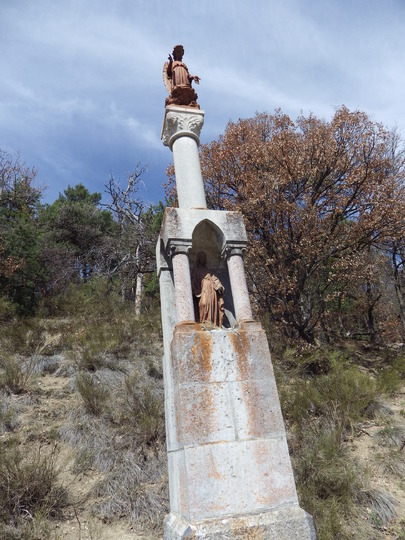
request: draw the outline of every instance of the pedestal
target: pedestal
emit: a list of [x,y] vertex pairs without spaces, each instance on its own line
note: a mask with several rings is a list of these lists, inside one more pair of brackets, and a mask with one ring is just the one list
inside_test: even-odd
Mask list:
[[233,539],[242,538],[314,540],[315,536],[311,517],[299,508],[281,411],[265,332],[258,323],[244,323],[237,328],[226,330],[203,330],[201,325],[178,325],[175,330],[171,348],[171,395],[172,421],[167,443],[170,485],[170,514],[165,523],[165,540],[177,540],[181,538]]

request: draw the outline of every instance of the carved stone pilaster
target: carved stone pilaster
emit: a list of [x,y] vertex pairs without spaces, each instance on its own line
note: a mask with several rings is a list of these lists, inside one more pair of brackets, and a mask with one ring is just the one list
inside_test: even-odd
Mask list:
[[236,243],[227,243],[221,254],[221,255],[227,262],[228,270],[231,286],[234,304],[236,320],[239,322],[253,319],[245,273],[243,260],[243,256],[246,250],[246,244],[243,242],[238,242]]
[[232,256],[237,255],[241,256],[243,258],[247,250],[245,241],[244,243],[233,244],[227,243],[223,249],[221,253],[221,257],[224,261],[228,259]]
[[178,254],[184,254],[189,255],[191,251],[192,247],[192,240],[186,240],[170,239],[167,246],[167,251],[168,257],[172,258]]
[[204,111],[179,107],[168,106],[166,109],[165,116],[163,124],[161,137],[163,144],[171,149],[175,140],[180,137],[185,136],[193,138],[199,146],[199,137],[204,121]]

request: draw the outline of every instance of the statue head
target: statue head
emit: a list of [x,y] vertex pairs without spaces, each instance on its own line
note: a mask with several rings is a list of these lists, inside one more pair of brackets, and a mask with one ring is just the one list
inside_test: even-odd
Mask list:
[[196,265],[201,266],[206,266],[207,262],[207,256],[205,252],[203,251],[200,252],[199,251],[196,257]]
[[182,45],[176,45],[173,50],[173,56],[174,60],[179,61],[181,61],[183,57],[184,53],[184,49]]

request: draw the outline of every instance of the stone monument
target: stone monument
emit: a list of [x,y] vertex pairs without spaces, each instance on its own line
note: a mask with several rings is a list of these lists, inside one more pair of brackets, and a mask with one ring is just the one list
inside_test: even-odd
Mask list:
[[164,77],[169,92],[162,130],[162,141],[173,153],[179,207],[166,209],[157,248],[158,271],[160,283],[164,349],[165,404],[170,496],[170,512],[165,523],[164,540],[194,539],[243,539],[316,540],[312,517],[299,507],[283,422],[266,335],[259,322],[253,320],[243,261],[247,238],[241,212],[207,210],[198,152],[199,137],[205,116],[196,103],[197,96],[191,86],[199,78],[190,76],[182,58],[185,50],[178,45],[173,52],[174,60],[164,65]]

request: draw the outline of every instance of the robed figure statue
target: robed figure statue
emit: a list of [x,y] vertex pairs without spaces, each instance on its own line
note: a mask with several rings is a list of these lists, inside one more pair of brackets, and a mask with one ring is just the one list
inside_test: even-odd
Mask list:
[[207,321],[211,322],[215,325],[221,327],[224,315],[224,300],[223,298],[224,288],[221,282],[207,266],[207,257],[205,252],[198,252],[195,263],[191,271],[191,279],[195,310],[196,321],[202,323]]

